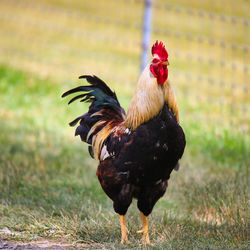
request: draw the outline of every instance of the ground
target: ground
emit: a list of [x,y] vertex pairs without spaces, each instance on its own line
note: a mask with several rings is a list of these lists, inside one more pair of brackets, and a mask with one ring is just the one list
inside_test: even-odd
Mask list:
[[71,245],[66,243],[52,241],[44,240],[37,241],[33,241],[30,243],[19,241],[1,241],[0,239],[0,249],[12,249],[21,250],[31,249],[35,250],[44,249],[58,250],[63,249],[75,249],[76,247],[79,248],[85,248],[86,246],[86,244]]
[[[106,81],[116,93],[122,106],[127,110],[140,72],[141,31],[143,11],[142,1],[105,0],[77,2],[58,0],[21,1],[7,0],[0,2],[0,53],[0,105],[0,248],[6,243],[9,247],[26,244],[26,248],[36,245],[44,248],[46,244],[63,248],[70,246],[92,249],[144,249],[136,232],[142,226],[135,201],[130,208],[127,217],[130,245],[121,247],[119,217],[114,213],[111,202],[101,189],[95,173],[97,162],[90,158],[86,145],[74,136],[74,129],[68,126],[69,122],[87,110],[87,105],[78,102],[67,107],[66,100],[61,100],[61,94],[71,88],[85,83],[76,79],[80,75],[93,73]],[[158,202],[149,218],[150,239],[153,244],[149,249],[249,249],[249,169],[250,161],[249,72],[249,11],[249,1],[216,1],[212,6],[210,1],[180,0],[156,1],[153,11],[153,23],[152,42],[158,39],[166,43],[169,54],[169,77],[176,92],[180,113],[180,121],[186,135],[187,146],[178,172],[173,172],[166,195]]]

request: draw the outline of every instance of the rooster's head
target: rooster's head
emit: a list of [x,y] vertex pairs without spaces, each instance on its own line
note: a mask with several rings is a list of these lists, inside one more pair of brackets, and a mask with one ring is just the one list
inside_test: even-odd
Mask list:
[[150,66],[150,70],[153,75],[157,80],[158,84],[164,84],[168,77],[168,70],[167,66],[169,65],[168,58],[168,54],[162,42],[158,43],[158,41],[156,41],[156,42],[152,47],[152,53],[153,59],[151,62]]

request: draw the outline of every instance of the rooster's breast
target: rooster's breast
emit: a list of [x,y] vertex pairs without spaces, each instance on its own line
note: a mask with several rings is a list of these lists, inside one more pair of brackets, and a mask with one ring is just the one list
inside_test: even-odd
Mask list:
[[185,146],[185,136],[183,131],[176,119],[173,112],[169,109],[166,103],[159,114],[152,119],[136,128],[131,134],[126,146],[122,149],[118,157],[113,162],[116,168],[123,172],[127,172],[129,177],[129,182],[134,183],[152,183],[161,179],[168,179],[172,171],[183,154]]

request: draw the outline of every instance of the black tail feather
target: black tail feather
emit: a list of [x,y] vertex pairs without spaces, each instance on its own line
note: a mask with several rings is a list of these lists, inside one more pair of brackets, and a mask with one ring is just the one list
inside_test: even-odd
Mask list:
[[68,91],[67,91],[64,93],[63,94],[61,97],[63,98],[67,96],[76,92],[83,91],[85,91],[85,87],[84,89],[85,86],[80,86],[75,88],[74,88]]
[[[88,112],[83,115],[78,117],[68,124],[71,126],[75,126],[80,120],[80,123],[75,132],[75,135],[80,135],[81,140],[91,144],[92,142],[93,135],[97,133],[110,121],[119,122],[123,121],[125,115],[125,111],[120,105],[116,95],[103,81],[96,76],[87,75],[83,75],[78,78],[82,79],[86,79],[90,85],[86,86],[80,86],[72,89],[64,93],[62,96],[63,97],[79,92],[84,92],[73,97],[68,103],[69,104],[75,101],[80,99],[80,102],[91,102]],[[98,125],[91,135],[88,135],[90,130],[95,123],[101,120],[105,120],[106,122],[99,126]],[[97,115],[92,115],[99,111],[102,111]],[[90,149],[90,153],[93,154],[91,147]],[[86,140],[88,136],[88,142]]]
[[76,96],[69,101],[68,104],[72,103],[73,102],[78,99],[82,98],[86,96],[86,94],[83,94]]
[[83,119],[85,115],[81,115],[83,116],[80,116],[75,119],[71,122],[68,124],[71,126],[75,126],[78,122],[79,120]]
[[106,84],[106,83],[96,76],[94,74],[93,76],[89,75],[83,75],[78,78],[80,79],[86,79],[90,84],[94,86],[98,86],[98,88],[102,90],[102,91],[108,95],[113,97],[116,98],[117,98],[115,93],[113,92],[112,91]]

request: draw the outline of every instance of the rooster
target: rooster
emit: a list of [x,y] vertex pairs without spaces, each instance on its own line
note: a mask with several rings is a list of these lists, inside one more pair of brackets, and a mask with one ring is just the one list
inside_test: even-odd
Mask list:
[[115,212],[119,214],[121,227],[121,244],[128,243],[127,231],[125,223],[125,214],[133,199],[137,199],[137,206],[140,212],[143,228],[137,232],[142,234],[143,243],[150,244],[147,216],[151,213],[155,203],[165,194],[171,172],[179,167],[178,162],[183,154],[186,142],[184,133],[179,123],[179,117],[177,101],[172,88],[168,80],[168,54],[163,43],[157,41],[152,47],[152,54],[153,58],[141,74],[134,94],[127,112],[121,107],[116,95],[101,79],[93,75],[81,75],[79,79],[86,79],[89,85],[76,87],[64,93],[62,97],[78,92],[83,92],[70,99],[69,104],[79,99],[83,102],[91,102],[88,112],[78,117],[70,123],[71,127],[79,123],[74,135],[80,136],[81,140],[89,144],[89,152],[92,157],[98,159],[99,163],[96,173],[103,190],[112,201]]

